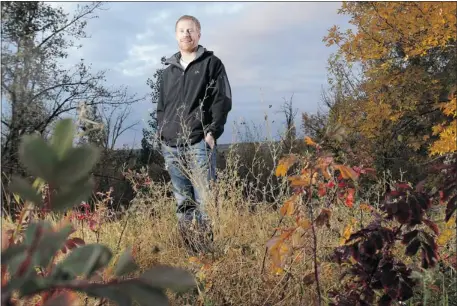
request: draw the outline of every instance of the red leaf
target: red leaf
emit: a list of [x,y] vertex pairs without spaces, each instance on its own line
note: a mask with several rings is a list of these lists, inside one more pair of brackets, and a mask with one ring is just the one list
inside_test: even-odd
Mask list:
[[338,187],[341,188],[345,188],[346,187],[346,183],[343,181],[342,181],[338,183]]
[[395,189],[401,192],[403,191],[412,190],[412,187],[406,183],[398,183],[394,186],[396,187]]
[[318,193],[320,197],[321,195],[321,197],[326,195],[326,188],[324,184],[320,184],[319,186]]
[[351,208],[353,207],[354,195],[355,190],[353,188],[349,188],[347,192],[347,195],[345,203],[346,206]]
[[75,237],[71,239],[73,243],[74,243],[78,246],[80,246],[85,245],[85,241],[83,239],[76,237]]
[[89,227],[91,231],[96,232],[97,230],[98,222],[92,219],[89,222]]

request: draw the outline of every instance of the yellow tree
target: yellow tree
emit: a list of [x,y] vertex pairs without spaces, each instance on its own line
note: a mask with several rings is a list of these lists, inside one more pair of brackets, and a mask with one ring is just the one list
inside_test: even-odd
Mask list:
[[456,102],[452,87],[457,82],[456,73],[457,68],[456,51],[456,2],[344,2],[338,13],[349,15],[352,29],[342,32],[338,26],[332,27],[324,39],[328,46],[337,45],[338,50],[333,62],[346,65],[358,64],[362,69],[363,77],[357,85],[358,96],[348,97],[333,109],[331,119],[347,126],[351,132],[362,136],[366,142],[370,142],[373,154],[383,154],[382,158],[394,157],[407,151],[411,153],[408,158],[437,154],[443,154],[456,151]]

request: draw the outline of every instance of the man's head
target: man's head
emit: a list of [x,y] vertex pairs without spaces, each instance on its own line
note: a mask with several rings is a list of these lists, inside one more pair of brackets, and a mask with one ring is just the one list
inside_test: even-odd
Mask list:
[[190,52],[194,51],[194,49],[198,47],[199,42],[201,33],[201,28],[200,23],[197,18],[187,15],[183,15],[185,16],[180,17],[176,23],[175,29],[177,42],[180,50],[186,52]]

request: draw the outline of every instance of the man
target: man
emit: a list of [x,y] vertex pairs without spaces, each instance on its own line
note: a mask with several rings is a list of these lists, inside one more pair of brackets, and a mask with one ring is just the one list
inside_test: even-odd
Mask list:
[[[231,89],[224,66],[220,59],[200,45],[201,29],[200,23],[195,17],[186,15],[178,19],[175,26],[176,38],[179,50],[164,63],[169,66],[163,71],[157,108],[158,134],[162,147],[166,167],[171,178],[174,193],[177,203],[177,212],[179,228],[186,242],[191,244],[193,251],[199,251],[207,245],[202,237],[212,236],[209,219],[205,206],[207,202],[210,182],[216,179],[215,168],[217,139],[222,135],[228,114],[232,107],[231,94]],[[195,224],[196,235],[190,235]]]

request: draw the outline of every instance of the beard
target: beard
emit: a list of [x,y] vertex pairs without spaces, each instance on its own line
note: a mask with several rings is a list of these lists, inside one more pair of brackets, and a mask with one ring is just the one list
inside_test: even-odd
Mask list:
[[192,41],[189,42],[183,41],[179,43],[179,46],[181,50],[189,52],[193,51],[197,47],[195,43]]

